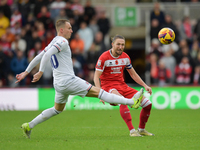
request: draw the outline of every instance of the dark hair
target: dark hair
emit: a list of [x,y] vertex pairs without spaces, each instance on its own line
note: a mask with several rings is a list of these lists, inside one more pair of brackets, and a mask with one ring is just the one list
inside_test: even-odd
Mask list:
[[115,35],[115,36],[111,38],[112,43],[114,43],[116,39],[124,39],[125,41],[125,38],[123,36],[119,35]]

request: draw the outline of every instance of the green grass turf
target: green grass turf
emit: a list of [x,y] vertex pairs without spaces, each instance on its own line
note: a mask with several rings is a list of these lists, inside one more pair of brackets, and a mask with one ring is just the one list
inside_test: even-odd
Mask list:
[[[20,127],[22,123],[29,121],[39,114],[42,111],[0,111],[0,150],[74,150],[127,150],[131,149],[140,150],[187,150],[200,149],[200,110],[152,110],[151,115],[147,124],[146,129],[156,135],[153,137],[130,137],[128,129],[121,118],[118,110],[87,110],[82,111],[65,111],[59,115],[58,115],[35,127],[32,131],[31,139],[26,139],[22,134]],[[130,110],[133,118],[133,124],[136,128],[138,127],[140,110]]]

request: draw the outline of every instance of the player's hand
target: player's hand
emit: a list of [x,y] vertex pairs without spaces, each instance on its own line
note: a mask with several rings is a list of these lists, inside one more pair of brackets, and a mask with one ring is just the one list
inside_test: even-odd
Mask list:
[[17,83],[24,79],[29,73],[26,71],[25,71],[21,73],[16,75],[16,77],[17,81],[14,83]]
[[43,74],[44,73],[40,71],[38,72],[33,76],[33,80],[32,81],[33,83],[38,81],[41,77]]
[[100,100],[99,103],[101,103],[102,102],[105,106],[105,102],[102,100]]
[[152,90],[151,87],[147,86],[145,86],[145,90],[151,95],[152,94]]

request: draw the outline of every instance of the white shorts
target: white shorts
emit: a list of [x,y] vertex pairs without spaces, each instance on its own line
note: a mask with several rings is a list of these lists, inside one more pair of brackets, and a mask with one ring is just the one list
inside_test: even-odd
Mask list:
[[55,102],[58,103],[66,103],[68,99],[68,96],[71,95],[77,95],[83,97],[85,97],[89,90],[91,89],[92,85],[86,81],[80,78],[75,76],[70,79],[64,80],[63,81],[59,83],[55,83],[54,86],[56,92],[55,97]]

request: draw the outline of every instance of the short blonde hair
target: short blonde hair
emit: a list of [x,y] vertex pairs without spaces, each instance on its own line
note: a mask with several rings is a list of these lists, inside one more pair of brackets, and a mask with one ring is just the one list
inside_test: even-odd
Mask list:
[[56,21],[56,26],[55,24],[56,28],[56,29],[58,33],[58,29],[62,26],[65,25],[66,22],[69,22],[69,20],[65,19],[60,19]]

